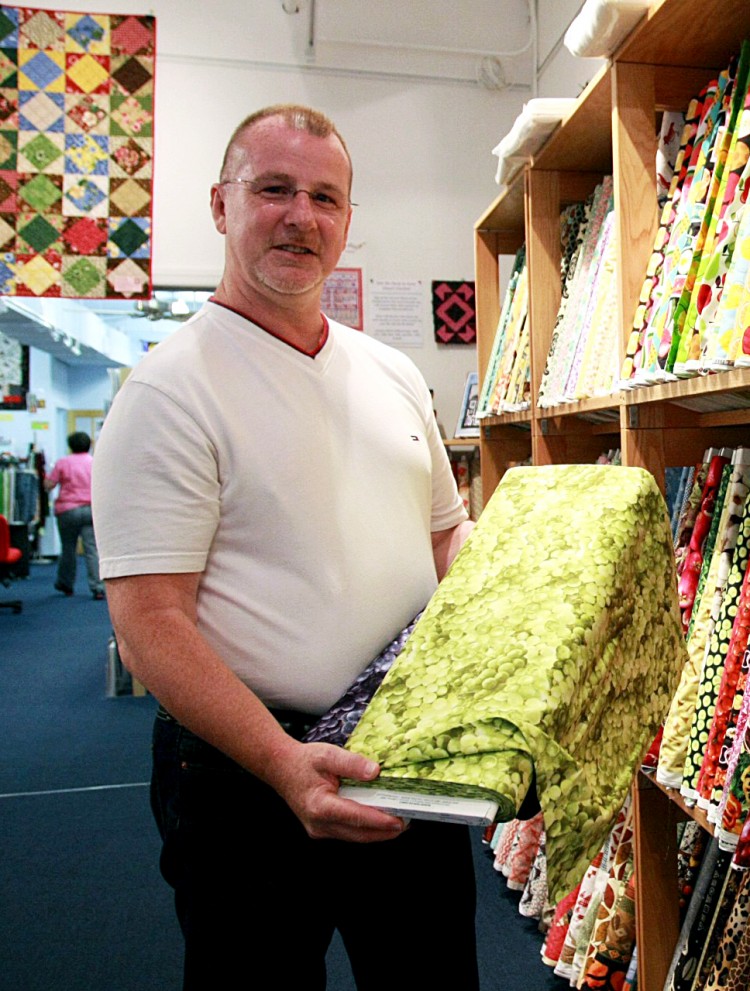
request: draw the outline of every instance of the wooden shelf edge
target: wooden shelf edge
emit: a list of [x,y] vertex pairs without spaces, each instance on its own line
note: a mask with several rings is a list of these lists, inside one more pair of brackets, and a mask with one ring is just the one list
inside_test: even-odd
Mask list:
[[475,437],[457,438],[442,439],[445,447],[464,447],[471,448],[479,446],[480,442],[480,436]]
[[666,401],[676,401],[704,396],[714,393],[728,393],[741,390],[750,389],[750,368],[735,368],[668,382],[656,383],[626,390],[621,393],[621,402],[627,406]]
[[[577,99],[576,105],[556,129],[541,149],[532,159],[531,165],[533,169],[567,171],[573,169],[578,170],[583,159],[591,171],[607,171],[611,169],[611,64],[605,63],[595,74]],[[582,156],[582,148],[587,149]]]
[[687,804],[679,791],[667,787],[659,783],[653,775],[645,773],[641,769],[638,773],[638,786],[643,787],[646,782],[661,792],[675,805],[681,810],[686,817],[695,821],[710,834],[714,834],[714,825],[709,822],[703,809]]
[[579,416],[588,413],[610,411],[614,414],[612,418],[614,422],[619,421],[620,393],[607,396],[591,398],[544,408],[538,407],[535,412],[538,419],[544,419],[571,416]]
[[510,412],[481,418],[479,421],[482,432],[487,428],[501,427],[506,426],[522,426],[529,427],[533,418],[533,411],[530,409],[517,412]]
[[509,184],[504,187],[489,207],[474,224],[474,229],[477,234],[490,233],[524,233],[524,166],[512,178]]

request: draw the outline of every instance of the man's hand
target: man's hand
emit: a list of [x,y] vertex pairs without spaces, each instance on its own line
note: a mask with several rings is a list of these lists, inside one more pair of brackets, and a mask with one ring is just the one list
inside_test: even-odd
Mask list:
[[328,744],[320,743],[303,744],[288,738],[289,742],[276,757],[264,776],[267,782],[280,794],[303,824],[309,835],[316,839],[336,839],[354,842],[375,842],[395,838],[407,827],[403,820],[375,809],[337,796],[341,777],[365,781],[373,780],[380,773],[378,764],[362,756]]

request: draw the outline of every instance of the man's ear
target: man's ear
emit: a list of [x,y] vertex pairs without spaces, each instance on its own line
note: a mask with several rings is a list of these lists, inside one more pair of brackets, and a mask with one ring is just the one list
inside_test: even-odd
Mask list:
[[215,227],[219,233],[226,234],[226,215],[222,184],[217,183],[212,185],[210,193],[210,201],[211,211]]

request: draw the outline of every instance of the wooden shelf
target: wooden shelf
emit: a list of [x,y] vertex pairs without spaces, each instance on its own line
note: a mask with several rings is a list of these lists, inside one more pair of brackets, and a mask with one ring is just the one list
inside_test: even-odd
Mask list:
[[[475,226],[478,358],[480,383],[487,368],[501,306],[498,254],[512,255],[525,243],[529,283],[529,321],[531,340],[531,410],[482,420],[481,449],[484,497],[488,499],[509,464],[530,458],[534,464],[593,462],[603,450],[620,446],[623,464],[648,468],[664,488],[666,467],[697,463],[708,446],[750,445],[750,367],[615,392],[610,396],[538,409],[539,389],[560,303],[560,212],[567,203],[584,200],[606,173],[613,176],[617,244],[618,335],[623,356],[658,225],[655,166],[659,117],[666,110],[684,110],[693,96],[738,53],[742,39],[750,36],[750,2],[740,0],[656,0],[631,34],[586,88],[571,111],[540,150],[481,217]],[[702,811],[686,806],[681,796],[639,773],[634,783],[636,876],[647,880],[636,891],[639,966],[638,983],[641,991],[661,991],[679,931],[676,874],[676,824],[687,816],[711,829]]]
[[443,440],[444,445],[449,448],[474,448],[480,445],[479,435],[475,438],[452,438]]
[[618,430],[620,419],[620,393],[603,397],[590,398],[549,407],[537,408],[537,415],[540,419],[563,416],[576,416],[596,422],[614,421]]
[[708,820],[702,809],[687,804],[680,792],[675,789],[668,788],[660,783],[652,776],[641,771],[639,774],[651,785],[663,793],[667,799],[679,808],[684,818],[694,820],[706,831],[712,836],[714,832],[714,827]]
[[522,173],[516,173],[510,185],[506,186],[489,208],[476,222],[475,231],[480,234],[487,234],[493,239],[502,242],[498,253],[510,254],[523,244],[525,239],[523,182]]
[[533,415],[531,409],[527,409],[522,411],[504,413],[493,416],[483,417],[480,422],[483,431],[500,426],[514,426],[529,429]]
[[716,373],[654,384],[624,391],[622,395],[622,402],[628,406],[632,406],[667,401],[700,411],[708,411],[719,401],[725,409],[742,409],[750,406],[750,368],[735,368]]
[[535,170],[568,171],[582,171],[582,164],[587,172],[610,173],[612,168],[611,117],[612,93],[612,80],[610,66],[605,65],[590,82],[580,96],[573,111],[563,120],[533,160],[532,165]]
[[723,69],[738,51],[742,39],[747,36],[749,11],[746,0],[657,0],[613,57],[616,62],[650,63],[663,65]]

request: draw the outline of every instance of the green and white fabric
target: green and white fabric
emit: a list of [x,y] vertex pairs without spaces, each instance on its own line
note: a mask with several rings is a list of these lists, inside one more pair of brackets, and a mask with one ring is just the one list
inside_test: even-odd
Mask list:
[[633,774],[665,714],[685,660],[670,527],[664,502],[652,475],[641,469],[600,465],[517,467],[507,472],[347,745],[382,764],[377,786],[474,797],[490,797],[499,802],[499,819],[514,818],[535,773],[535,787],[544,814],[551,898],[558,899],[578,883],[603,841],[623,803]]

